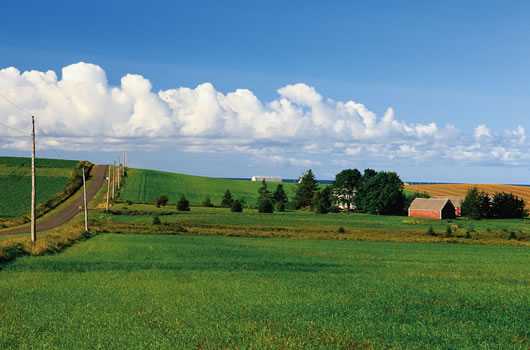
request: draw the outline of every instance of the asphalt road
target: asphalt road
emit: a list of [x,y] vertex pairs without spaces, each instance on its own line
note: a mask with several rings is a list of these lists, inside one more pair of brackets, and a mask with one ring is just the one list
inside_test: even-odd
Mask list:
[[[83,206],[83,193],[82,189],[76,194],[77,198],[72,203],[54,215],[42,221],[37,221],[37,232],[40,232],[55,228],[65,224],[81,211]],[[91,200],[102,186],[106,178],[108,166],[106,165],[95,165],[95,174],[92,179],[87,188],[87,203]],[[17,234],[30,233],[31,229],[29,224],[25,224],[24,226],[20,226],[9,230],[0,232],[0,235],[12,235]]]

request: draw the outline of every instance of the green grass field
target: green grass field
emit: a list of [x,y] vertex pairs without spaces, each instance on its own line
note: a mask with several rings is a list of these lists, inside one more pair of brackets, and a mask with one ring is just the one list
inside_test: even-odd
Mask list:
[[[29,213],[31,202],[31,158],[5,157],[0,157],[0,191],[2,194],[0,197],[0,218],[12,218]],[[79,163],[77,161],[50,159],[36,159],[36,168],[37,204],[45,202],[54,195],[62,190],[68,181],[71,171]]]
[[[245,209],[242,213],[232,213],[228,208],[214,208],[192,207],[190,212],[177,212],[174,205],[159,208],[146,204],[137,204],[129,205],[125,203],[112,206],[111,215],[100,214],[101,229],[110,232],[133,232],[138,229],[144,232],[153,228],[151,224],[154,216],[159,216],[162,223],[171,227],[176,224],[182,225],[191,234],[306,238],[345,239],[407,242],[428,242],[530,245],[530,219],[469,220],[462,218],[451,220],[439,220],[412,218],[400,216],[383,216],[355,213],[345,213],[320,215],[306,211],[299,211],[276,212],[272,214],[261,214],[254,210]],[[425,233],[432,225],[436,236],[429,236]],[[119,224],[136,225],[144,225],[123,229]],[[451,229],[451,234],[448,238],[446,232],[448,225]],[[508,239],[512,231],[517,239]],[[345,230],[342,234],[338,232],[341,227]],[[471,236],[466,238],[467,231]]]
[[125,235],[103,234],[76,245],[57,255],[21,258],[3,267],[0,276],[0,348],[53,348],[62,349],[129,348],[352,348],[527,349],[530,344],[528,339],[530,307],[530,253],[527,248],[460,245],[447,245],[317,240],[305,240],[188,236]]
[[[255,205],[257,198],[257,191],[262,183],[240,180],[235,180],[212,178],[180,174],[150,170],[140,169],[128,169],[128,177],[125,186],[119,197],[122,200],[128,200],[136,202],[148,202],[152,203],[156,197],[163,195],[167,195],[171,203],[176,203],[182,194],[194,205],[200,205],[207,195],[209,195],[214,205],[220,205],[221,201],[226,190],[229,189],[232,194],[234,199],[245,198],[248,204]],[[292,183],[283,183],[284,189],[289,196],[292,196],[292,188],[296,185]],[[269,190],[272,192],[276,189],[277,183],[268,183]]]

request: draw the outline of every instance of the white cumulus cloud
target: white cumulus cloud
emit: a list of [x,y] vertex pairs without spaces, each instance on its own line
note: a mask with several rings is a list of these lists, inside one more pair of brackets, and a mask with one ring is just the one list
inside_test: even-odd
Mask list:
[[[189,151],[261,153],[265,162],[306,166],[322,162],[310,159],[312,154],[328,153],[331,161],[349,157],[410,160],[415,162],[443,159],[450,161],[516,165],[528,160],[525,130],[521,125],[514,129],[495,132],[483,124],[477,125],[470,138],[452,125],[442,127],[433,122],[422,124],[409,123],[397,119],[391,107],[380,118],[361,103],[352,100],[338,101],[323,97],[314,87],[301,83],[281,87],[277,91],[279,97],[269,102],[260,101],[251,90],[240,89],[224,94],[207,82],[194,87],[181,87],[155,92],[149,80],[138,74],[128,74],[122,78],[119,86],[109,86],[105,71],[98,65],[80,62],[63,68],[60,79],[55,72],[21,71],[12,67],[0,70],[0,94],[4,96],[36,117],[41,147],[53,147],[74,150],[94,150],[120,147],[125,144],[151,150],[170,145]],[[12,129],[30,131],[30,118],[5,100],[0,98],[0,148],[26,149],[30,146],[26,135],[18,133]]]

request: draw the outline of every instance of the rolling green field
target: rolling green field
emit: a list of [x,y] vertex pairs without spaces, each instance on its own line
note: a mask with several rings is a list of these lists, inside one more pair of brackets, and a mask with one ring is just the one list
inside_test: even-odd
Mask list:
[[3,267],[0,276],[0,348],[84,348],[268,348],[397,348],[420,349],[430,348],[527,349],[530,344],[528,339],[530,307],[530,253],[527,248],[460,245],[447,245],[317,240],[305,240],[187,236],[126,235],[102,234],[78,244],[57,255],[21,258]]
[[[413,218],[398,216],[381,216],[357,213],[332,213],[321,215],[306,211],[275,212],[271,214],[261,214],[253,209],[246,209],[241,213],[233,213],[227,208],[214,208],[194,207],[188,212],[178,212],[174,205],[157,208],[153,205],[145,204],[122,204],[113,205],[110,215],[99,214],[98,221],[102,224],[98,229],[108,232],[133,232],[137,230],[143,232],[155,229],[151,224],[154,216],[159,216],[162,223],[170,229],[175,225],[185,228],[188,234],[228,235],[240,236],[310,238],[370,240],[377,241],[465,243],[523,245],[530,245],[530,219],[510,219],[472,220],[461,218],[450,220],[440,220]],[[436,235],[430,236],[426,234],[429,227],[433,227]],[[452,234],[448,237],[446,232],[449,226]],[[341,234],[339,228],[345,229]],[[512,232],[515,237],[510,239]],[[129,227],[119,226],[123,224]]]
[[[257,191],[262,183],[240,180],[234,180],[204,177],[149,170],[141,169],[128,169],[128,177],[125,186],[119,197],[122,200],[128,200],[138,202],[148,202],[152,203],[156,197],[163,195],[167,195],[170,202],[176,203],[183,193],[192,205],[200,205],[207,195],[209,195],[214,205],[220,205],[221,201],[226,190],[229,189],[234,199],[245,198],[248,204],[254,205],[257,199]],[[283,183],[284,189],[289,196],[292,196],[292,189],[295,184],[291,183]],[[269,190],[274,191],[277,185],[276,183],[269,183]]]
[[[12,218],[29,213],[31,202],[31,158],[5,157],[0,157],[0,194],[0,218]],[[45,202],[54,195],[62,190],[68,181],[71,171],[78,163],[78,161],[50,159],[36,159],[36,168],[37,204]]]

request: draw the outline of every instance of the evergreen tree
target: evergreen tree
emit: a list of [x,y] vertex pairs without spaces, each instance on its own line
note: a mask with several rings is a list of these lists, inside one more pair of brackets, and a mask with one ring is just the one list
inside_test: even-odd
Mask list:
[[274,211],[274,207],[270,192],[268,189],[267,184],[265,180],[262,181],[262,185],[258,190],[258,196],[257,203],[258,211],[261,213],[271,213]]
[[513,195],[512,193],[498,192],[493,197],[491,203],[491,216],[497,218],[523,218],[527,216],[528,212],[526,208],[526,203],[523,199],[519,199],[518,197]]
[[490,216],[491,211],[489,197],[486,192],[479,191],[477,187],[475,186],[467,190],[465,198],[461,203],[461,207],[462,215],[472,219],[477,220],[481,218],[485,218]]
[[284,204],[288,202],[288,198],[286,193],[285,192],[282,184],[278,184],[275,191],[273,192],[272,197],[273,201],[277,204],[283,203]]
[[176,205],[178,211],[190,211],[189,202],[183,194],[180,199],[177,203],[177,207]]
[[213,207],[213,203],[211,202],[210,195],[208,194],[203,201],[202,204],[205,207]]
[[332,204],[331,202],[332,198],[332,188],[329,186],[320,192],[316,192],[315,198],[312,204],[312,208],[315,213],[320,214],[327,214]]
[[297,209],[311,205],[313,198],[313,194],[319,190],[319,186],[310,168],[302,177],[295,189],[295,196],[294,200],[296,209]]
[[231,207],[231,211],[234,212],[242,212],[243,210],[243,206],[240,200],[234,200],[232,205]]
[[224,207],[229,208],[232,206],[233,202],[233,200],[232,195],[228,189],[227,189],[221,202],[221,206]]

